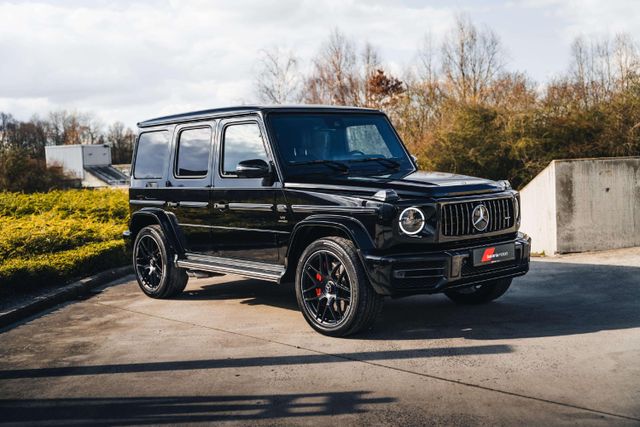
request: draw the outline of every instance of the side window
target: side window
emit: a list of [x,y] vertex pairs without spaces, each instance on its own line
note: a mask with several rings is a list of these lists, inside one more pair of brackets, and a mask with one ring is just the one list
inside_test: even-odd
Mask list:
[[134,178],[143,179],[159,179],[163,177],[163,173],[165,169],[169,143],[169,134],[167,131],[143,132],[139,137],[136,152]]
[[346,136],[349,151],[359,151],[366,155],[380,155],[388,158],[392,156],[384,139],[376,126],[372,124],[367,125],[351,126],[346,128]]
[[211,139],[212,131],[208,126],[203,128],[187,129],[180,132],[177,147],[175,174],[178,177],[184,177],[188,178],[199,177],[203,177],[207,175],[211,148]]
[[242,161],[249,160],[260,159],[268,162],[268,159],[259,127],[256,123],[244,123],[242,124],[233,124],[226,127],[224,131],[223,144],[222,167],[222,174],[226,176],[235,176],[238,163]]

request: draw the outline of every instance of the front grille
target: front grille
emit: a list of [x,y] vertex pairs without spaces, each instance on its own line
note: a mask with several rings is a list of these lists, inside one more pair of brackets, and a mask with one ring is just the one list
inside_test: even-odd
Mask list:
[[[513,205],[513,198],[501,198],[495,199],[444,204],[442,207],[442,213],[441,230],[443,235],[449,237],[475,235],[479,235],[511,228],[514,224]],[[482,204],[487,208],[489,215],[489,222],[485,230],[479,231],[472,225],[472,212],[477,206]]]

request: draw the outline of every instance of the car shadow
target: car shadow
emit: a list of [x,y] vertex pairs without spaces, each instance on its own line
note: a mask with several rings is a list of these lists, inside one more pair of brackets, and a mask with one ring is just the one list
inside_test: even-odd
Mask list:
[[[599,331],[640,327],[640,310],[637,305],[640,300],[640,268],[636,267],[569,263],[540,260],[533,261],[530,272],[525,276],[515,279],[511,288],[502,298],[489,304],[477,306],[456,305],[442,295],[425,295],[386,300],[384,308],[373,329],[353,337],[367,340],[464,338],[485,340],[555,336],[591,333]],[[186,292],[182,299],[243,299],[242,303],[249,305],[267,305],[290,310],[298,310],[293,289],[289,286],[280,286],[254,280],[241,280],[233,282],[206,286]]]
[[449,347],[450,346],[410,349],[403,349],[349,352],[339,352],[328,354],[319,353],[315,354],[290,355],[183,360],[175,361],[153,361],[134,363],[106,364],[9,369],[0,369],[0,380],[67,377],[143,373],[169,372],[218,369],[283,366],[307,366],[320,364],[327,365],[356,362],[375,362],[395,360],[418,359],[480,355],[506,354],[514,351],[513,346],[502,344],[491,344],[489,345],[480,345]]
[[383,405],[393,403],[396,399],[388,397],[373,397],[369,391],[350,391],[342,392],[291,394],[209,396],[125,397],[38,399],[0,399],[0,413],[3,413],[1,423],[50,425],[145,425],[224,422],[228,421],[249,423],[256,420],[285,420],[293,417],[300,418],[346,414],[361,414],[369,411],[373,405]]
[[212,284],[206,284],[206,279],[200,281],[205,283],[197,287],[189,286],[186,291],[176,298],[176,300],[241,300],[241,304],[252,305],[266,305],[283,309],[293,310],[297,311],[298,307],[295,294],[295,290],[291,284],[284,284],[280,285],[264,281],[249,279],[232,280],[228,282]]

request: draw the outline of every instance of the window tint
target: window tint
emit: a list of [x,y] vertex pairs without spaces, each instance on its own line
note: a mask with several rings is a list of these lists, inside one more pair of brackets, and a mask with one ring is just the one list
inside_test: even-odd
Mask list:
[[211,147],[211,129],[207,126],[206,128],[190,129],[185,130],[180,133],[177,151],[176,172],[176,176],[187,177],[199,177],[206,176],[208,171],[209,158]]
[[[369,176],[375,174],[398,174],[415,170],[414,166],[388,120],[383,114],[359,113],[282,113],[269,113],[266,118],[284,174],[288,177],[301,176],[311,173],[325,173],[331,169],[330,162],[336,167],[336,162],[344,163],[344,166],[337,165],[340,169],[349,168],[345,173],[351,176]],[[379,161],[381,157],[392,161]]]
[[164,131],[158,131],[154,132],[149,132],[141,134],[138,141],[135,163],[134,177],[143,179],[148,178],[157,179],[162,178],[168,151],[169,139],[168,132]]
[[371,124],[372,125],[350,126],[346,128],[346,135],[349,153],[354,151],[369,155],[376,155],[386,157],[392,157],[391,153],[384,139],[375,125]]
[[257,123],[247,123],[245,124],[231,125],[225,128],[224,135],[222,171],[224,175],[235,175],[237,166],[239,162],[247,160],[260,159],[268,161],[260,131]]

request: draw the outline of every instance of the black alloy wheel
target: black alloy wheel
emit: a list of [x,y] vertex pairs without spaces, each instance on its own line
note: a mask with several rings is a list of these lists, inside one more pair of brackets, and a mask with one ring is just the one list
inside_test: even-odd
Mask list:
[[351,283],[346,268],[339,259],[327,250],[320,250],[313,253],[306,261],[303,267],[304,275],[302,279],[302,291],[305,308],[319,324],[334,327],[342,323],[351,307]]
[[383,298],[371,287],[353,242],[345,238],[332,236],[317,240],[310,244],[301,255],[296,272],[296,295],[301,312],[310,326],[320,333],[331,336],[347,336],[369,328],[374,322],[382,307]]
[[167,298],[175,296],[182,292],[186,286],[188,278],[185,270],[178,268],[171,262],[175,256],[174,252],[165,237],[159,225],[152,225],[143,228],[137,235],[133,247],[133,261],[134,269],[139,286],[146,295],[155,298]]
[[136,273],[139,278],[140,284],[143,288],[149,292],[155,292],[160,285],[165,272],[165,268],[160,251],[160,247],[152,235],[149,234],[141,236],[136,247],[135,262]]

